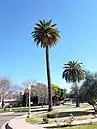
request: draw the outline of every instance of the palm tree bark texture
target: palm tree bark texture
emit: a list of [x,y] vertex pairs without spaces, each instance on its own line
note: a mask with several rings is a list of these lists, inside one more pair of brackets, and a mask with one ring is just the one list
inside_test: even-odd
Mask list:
[[51,90],[51,80],[50,71],[49,58],[49,49],[47,45],[46,50],[46,63],[47,69],[47,73],[48,87],[48,103],[49,107],[48,111],[51,111],[52,109],[52,103]]

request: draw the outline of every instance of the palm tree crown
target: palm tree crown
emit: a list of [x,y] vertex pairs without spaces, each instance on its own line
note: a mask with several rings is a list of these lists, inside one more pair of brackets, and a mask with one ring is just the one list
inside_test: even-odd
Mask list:
[[76,83],[74,82],[79,82],[84,79],[85,71],[83,67],[82,66],[83,63],[79,63],[76,61],[68,61],[68,63],[63,65],[65,66],[62,68],[66,69],[63,71],[62,78],[65,78],[66,82],[70,82],[69,83],[71,82]]
[[45,20],[42,21],[40,20],[38,25],[38,22],[34,28],[34,31],[31,33],[33,38],[34,38],[34,42],[35,42],[37,46],[40,45],[42,46],[40,47],[46,48],[44,47],[51,46],[49,47],[55,46],[58,41],[60,37],[60,32],[55,28],[56,24],[51,24],[52,20],[46,22]]

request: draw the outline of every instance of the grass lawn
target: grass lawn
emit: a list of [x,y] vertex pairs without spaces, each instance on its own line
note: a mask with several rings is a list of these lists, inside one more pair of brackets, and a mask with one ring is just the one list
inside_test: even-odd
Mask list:
[[[16,112],[21,111],[27,111],[28,109],[28,107],[18,107],[16,108],[12,108],[12,111]],[[33,106],[29,109],[37,109],[42,108],[42,106]],[[48,106],[43,106],[43,108],[46,108]]]
[[63,112],[63,111],[67,112],[78,111],[86,111],[87,110],[88,111],[93,109],[94,108],[90,105],[84,105],[83,107],[83,105],[79,107],[74,107],[63,110],[64,109],[60,110],[59,111],[59,112]]
[[[11,108],[11,111],[8,110],[8,107],[6,111],[3,110],[5,109],[0,109],[0,113],[13,112],[17,112],[24,111],[24,112],[28,111],[28,107],[19,107],[15,108]],[[43,106],[32,106],[31,109],[37,109],[42,108],[42,107]],[[45,108],[48,106],[44,106],[43,108]]]
[[66,117],[70,115],[70,114],[74,114],[72,115],[77,117],[78,116],[82,117],[80,116],[88,115],[94,113],[93,107],[90,105],[84,105],[86,106],[76,107],[78,108],[74,107],[66,109],[55,110],[48,113],[49,114],[57,114],[58,112],[60,118],[61,117]]
[[41,124],[42,122],[42,118],[34,117],[30,118],[26,118],[26,121],[30,124]]
[[0,114],[3,113],[9,112],[10,111],[5,111],[2,109],[0,109]]
[[[57,129],[97,129],[97,124],[94,124],[90,125],[84,125],[80,126],[68,127],[56,128]],[[54,127],[54,129],[55,129],[55,128]]]

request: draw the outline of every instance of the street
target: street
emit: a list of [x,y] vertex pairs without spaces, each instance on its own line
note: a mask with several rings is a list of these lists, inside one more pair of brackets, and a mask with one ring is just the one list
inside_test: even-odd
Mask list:
[[14,113],[6,115],[0,115],[0,129],[1,129],[2,125],[6,122],[16,117],[21,116],[26,114],[28,113],[23,112],[25,113],[21,112],[17,112],[19,113]]

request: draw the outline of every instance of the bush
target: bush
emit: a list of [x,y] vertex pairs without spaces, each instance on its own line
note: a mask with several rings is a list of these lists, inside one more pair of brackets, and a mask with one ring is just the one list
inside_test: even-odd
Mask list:
[[71,124],[74,120],[74,116],[71,114],[70,113],[69,119],[69,123],[71,126]]
[[42,123],[45,124],[46,124],[50,121],[49,120],[46,115],[45,117],[44,115]]
[[54,113],[49,113],[47,114],[47,118],[58,118],[59,117],[59,113],[57,112],[52,112]]

